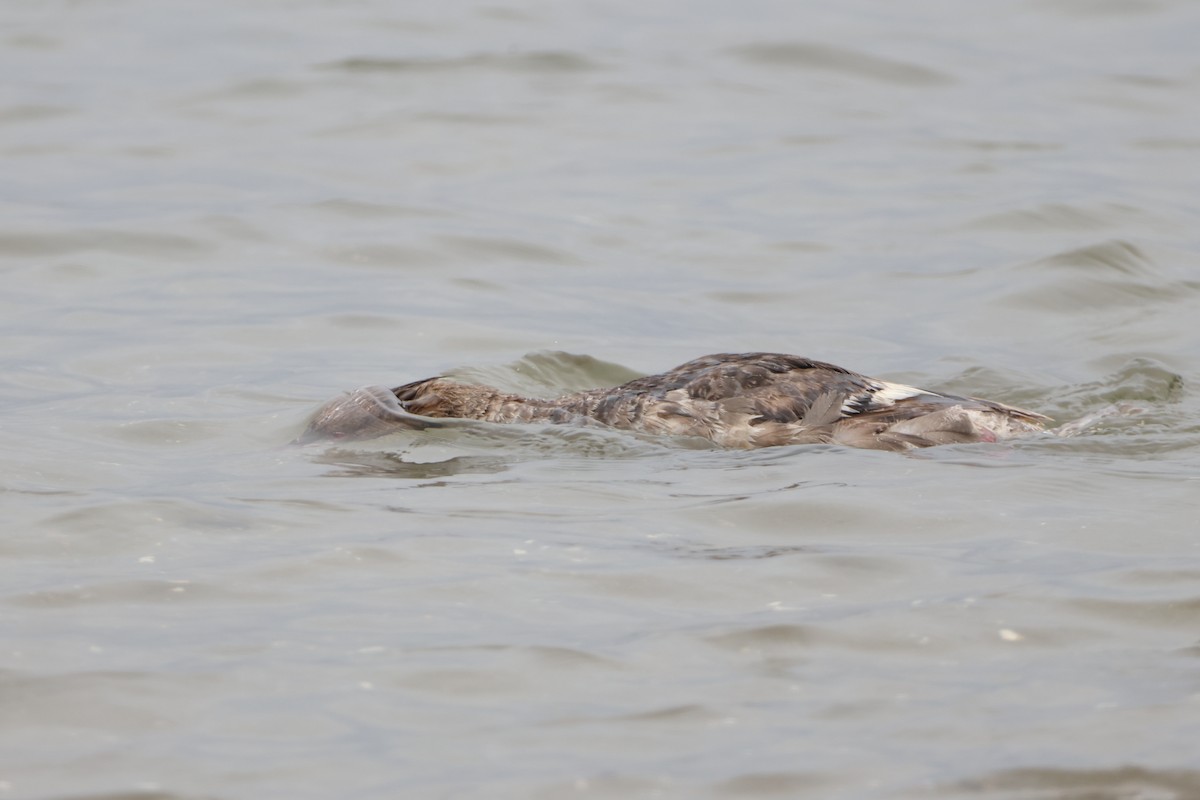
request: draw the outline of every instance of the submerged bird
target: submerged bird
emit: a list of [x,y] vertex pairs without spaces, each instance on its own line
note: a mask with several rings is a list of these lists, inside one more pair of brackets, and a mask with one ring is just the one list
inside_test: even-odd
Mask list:
[[299,441],[374,438],[397,430],[441,427],[440,419],[467,419],[503,423],[599,423],[619,429],[662,435],[700,437],[722,447],[745,449],[801,443],[833,443],[862,448],[899,451],[952,443],[989,442],[1041,431],[1049,417],[989,400],[956,396],[866,377],[838,366],[793,355],[767,353],[715,354],[694,360],[664,373],[640,378],[616,387],[585,390],[550,399],[528,397],[437,376],[390,389],[376,386],[361,388],[327,403],[316,412]]

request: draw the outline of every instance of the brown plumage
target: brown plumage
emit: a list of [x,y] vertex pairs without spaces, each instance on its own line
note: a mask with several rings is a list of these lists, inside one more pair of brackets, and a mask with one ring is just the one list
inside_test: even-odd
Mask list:
[[533,422],[568,423],[591,420],[619,429],[655,434],[702,437],[724,447],[749,448],[802,443],[835,443],[870,449],[900,450],[952,443],[991,441],[1041,431],[1047,416],[987,400],[949,395],[869,378],[834,365],[791,355],[764,353],[710,355],[663,373],[637,379],[617,387],[586,390],[551,399],[531,398],[439,377],[413,382],[391,390],[368,386],[331,401],[316,412],[300,442],[326,438],[371,438],[397,430],[440,427],[439,419],[469,419],[503,423]]

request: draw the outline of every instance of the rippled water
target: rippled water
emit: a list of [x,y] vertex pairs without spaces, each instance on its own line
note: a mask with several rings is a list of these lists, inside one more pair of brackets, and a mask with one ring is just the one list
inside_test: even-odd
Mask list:
[[[0,272],[0,492],[4,502],[0,607],[0,796],[27,798],[764,797],[1021,799],[1200,798],[1200,415],[1200,242],[1195,221],[1200,159],[1200,5],[1179,0],[934,3],[397,4],[380,2],[177,3],[49,1],[8,5],[0,17]],[[730,453],[592,428],[467,425],[356,444],[288,446],[314,407],[346,388],[451,374],[542,394],[624,381],[713,351],[792,351],[886,378],[1016,403],[1067,421],[1120,401],[1143,413],[1105,419],[1082,435],[891,454],[819,446]]]

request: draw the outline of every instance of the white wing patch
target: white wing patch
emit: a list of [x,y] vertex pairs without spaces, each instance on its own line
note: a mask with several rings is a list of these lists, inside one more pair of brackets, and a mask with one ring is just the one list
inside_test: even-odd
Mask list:
[[893,405],[896,401],[924,394],[928,395],[941,396],[934,392],[910,386],[880,381],[873,381],[876,388],[874,395],[875,400],[885,405]]
[[891,407],[898,401],[922,395],[942,396],[938,393],[906,385],[875,380],[868,380],[868,390],[848,396],[841,407],[846,417]]

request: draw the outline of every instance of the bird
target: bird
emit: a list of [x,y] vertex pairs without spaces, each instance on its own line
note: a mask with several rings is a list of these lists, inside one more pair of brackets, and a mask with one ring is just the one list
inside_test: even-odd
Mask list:
[[528,397],[441,376],[423,379],[392,388],[371,385],[346,393],[318,408],[298,442],[373,438],[397,431],[442,427],[452,420],[478,420],[496,423],[598,424],[643,434],[706,439],[721,448],[747,449],[800,444],[829,444],[897,452],[948,444],[998,441],[1043,431],[1050,417],[995,401],[934,391],[868,377],[836,365],[786,353],[716,353],[698,358],[662,373],[641,377],[615,387],[588,389],[551,398]]

